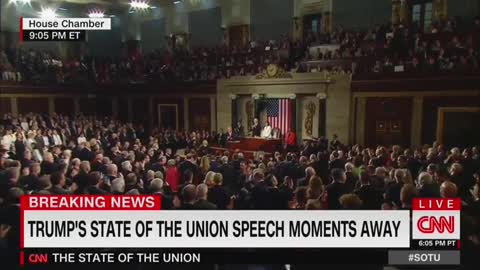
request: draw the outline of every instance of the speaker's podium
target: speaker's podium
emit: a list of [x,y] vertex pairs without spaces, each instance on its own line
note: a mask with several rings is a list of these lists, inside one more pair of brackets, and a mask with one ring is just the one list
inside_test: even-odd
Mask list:
[[251,151],[255,152],[260,151],[271,153],[277,151],[281,151],[282,145],[282,141],[279,139],[268,139],[257,137],[241,137],[243,138],[238,138],[234,140],[227,142],[226,147],[230,150],[235,150],[237,149],[245,151]]

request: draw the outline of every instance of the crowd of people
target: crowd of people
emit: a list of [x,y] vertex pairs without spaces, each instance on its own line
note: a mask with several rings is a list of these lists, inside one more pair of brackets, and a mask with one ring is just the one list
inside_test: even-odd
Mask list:
[[[330,33],[318,35],[310,33],[302,40],[294,41],[285,34],[277,40],[247,42],[245,46],[223,46],[208,48],[196,48],[190,49],[184,46],[171,46],[167,49],[157,50],[143,54],[138,52],[132,53],[127,57],[82,57],[77,59],[65,60],[48,52],[20,49],[6,54],[6,50],[0,50],[0,71],[3,80],[60,83],[70,82],[79,83],[80,81],[106,84],[120,82],[173,81],[210,81],[238,76],[253,75],[263,72],[268,64],[274,63],[291,72],[317,72],[321,71],[351,73],[355,74],[400,73],[437,73],[446,72],[469,73],[479,71],[480,17],[471,26],[461,22],[461,18],[452,18],[441,22],[435,22],[425,31],[414,24],[410,25],[397,24],[377,25],[366,31],[345,29],[340,26]],[[313,50],[310,48],[324,44],[338,45],[338,49],[321,49]]]
[[353,31],[339,27],[330,33],[321,35],[309,35],[305,38],[309,45],[328,44],[339,44],[338,50],[321,50],[320,48],[316,51],[307,50],[306,59],[313,60],[327,60],[350,59],[345,64],[331,67],[318,64],[308,65],[308,62],[301,66],[301,71],[319,71],[329,68],[352,72],[357,74],[371,73],[405,72],[416,73],[420,72],[427,73],[453,72],[462,73],[475,72],[479,70],[480,28],[480,18],[476,18],[473,25],[464,23],[458,17],[432,23],[426,30],[420,28],[415,25],[392,24],[388,25],[377,25],[366,31]]
[[391,146],[363,147],[359,145],[344,145],[336,137],[329,142],[326,138],[300,143],[294,148],[273,153],[258,153],[250,157],[238,150],[230,152],[211,147],[218,135],[211,136],[208,132],[182,132],[158,128],[147,131],[141,126],[136,126],[107,118],[97,119],[93,117],[27,114],[16,116],[6,115],[1,122],[0,179],[0,202],[2,230],[0,240],[1,246],[18,244],[18,205],[20,196],[27,194],[127,194],[131,195],[153,194],[161,197],[163,209],[199,209],[206,210],[223,209],[295,209],[299,210],[346,209],[374,209],[379,210],[410,209],[412,198],[420,197],[462,198],[462,246],[478,246],[480,242],[480,153],[478,146],[461,149],[455,147],[448,149],[442,144],[425,145],[414,149]]
[[181,46],[159,49],[143,54],[137,51],[132,53],[127,57],[113,57],[85,56],[77,59],[65,60],[51,52],[39,51],[34,49],[10,51],[7,55],[5,50],[1,50],[0,71],[3,80],[32,82],[65,83],[93,82],[103,84],[154,81],[213,81],[219,79],[229,78],[233,76],[255,75],[262,72],[268,64],[273,63],[281,65],[286,69],[290,69],[288,54],[290,47],[290,38],[283,36],[278,40],[271,40],[263,42],[257,41],[252,41],[241,47],[234,46],[230,47],[222,46],[209,48],[203,47],[191,49]]

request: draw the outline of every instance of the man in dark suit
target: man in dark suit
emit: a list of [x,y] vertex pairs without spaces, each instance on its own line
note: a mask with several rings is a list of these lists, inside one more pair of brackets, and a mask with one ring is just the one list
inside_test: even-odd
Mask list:
[[209,193],[208,191],[207,197],[208,201],[216,205],[218,209],[223,210],[227,209],[228,206],[230,202],[230,196],[228,195],[226,190],[223,185],[223,177],[221,173],[216,173],[213,178],[214,186],[210,188]]
[[327,190],[328,209],[341,209],[342,207],[340,204],[339,199],[341,196],[347,193],[347,188],[345,183],[346,181],[346,176],[345,172],[341,169],[336,168],[331,171],[331,175],[333,182],[327,186],[326,190]]
[[217,209],[217,206],[207,200],[208,194],[208,186],[205,184],[201,184],[197,186],[196,191],[196,197],[197,201],[193,204],[193,208],[195,209],[202,210],[212,210]]
[[42,134],[42,130],[41,132],[40,128],[37,132],[37,136],[35,138],[35,147],[41,152],[39,153],[43,153],[43,151],[45,147],[45,145]]
[[90,161],[94,160],[95,156],[95,153],[91,151],[89,143],[83,143],[78,146],[78,158],[82,161]]
[[356,186],[358,181],[358,177],[353,174],[353,170],[354,166],[351,162],[345,164],[345,172],[347,177],[346,184],[348,193],[350,193],[354,191],[355,186]]
[[227,131],[225,134],[226,138],[225,137],[226,141],[232,141],[236,139],[235,135],[231,127],[229,127],[228,126]]
[[385,189],[385,199],[387,203],[393,204],[397,206],[400,206],[402,202],[401,203],[400,193],[401,195],[401,190],[404,184],[403,179],[405,176],[405,170],[400,169],[396,169],[394,172],[394,179],[395,181],[388,183]]
[[[186,159],[180,163],[178,167],[180,175],[183,176],[187,170],[189,170],[193,173],[193,177],[194,181],[198,179],[199,179],[200,170],[196,164],[194,155],[190,153],[189,152],[186,156]],[[184,183],[179,183],[182,184],[186,184]]]
[[268,185],[266,183],[265,184],[263,171],[261,169],[257,169],[253,171],[254,186],[251,192],[252,204],[253,202],[254,209],[269,209],[270,205]]
[[73,181],[78,187],[78,189],[74,192],[77,194],[82,194],[86,191],[85,190],[89,183],[90,179],[89,174],[91,169],[90,164],[88,161],[82,161],[80,164],[80,171],[77,175],[73,177]]
[[433,180],[433,179],[432,175],[426,172],[423,172],[419,174],[418,179],[418,193],[419,197],[428,198],[436,198],[440,197],[439,190],[440,190],[440,186],[436,183]]
[[29,168],[29,174],[24,176],[19,177],[19,182],[23,189],[28,190],[28,191],[32,190],[36,190],[40,189],[40,181],[39,179],[41,170],[40,163],[33,162]]
[[20,159],[22,167],[23,168],[30,168],[33,163],[35,162],[32,158],[32,152],[29,150],[25,150],[21,159]]
[[161,197],[161,203],[162,209],[167,209],[167,210],[175,208],[174,207],[173,201],[174,195],[167,192],[163,189],[163,180],[158,178],[154,178],[150,183],[150,189],[152,193],[152,195],[157,195]]
[[70,194],[72,193],[68,190],[64,189],[65,184],[66,180],[65,175],[61,172],[55,172],[50,175],[50,179],[52,186],[49,190],[50,193],[54,195],[61,195]]
[[330,150],[332,151],[337,150],[340,145],[341,145],[341,143],[338,138],[337,134],[334,134],[332,139],[330,143]]
[[310,178],[316,175],[316,173],[313,167],[307,167],[305,170],[305,177],[298,179],[297,184],[298,187],[303,186],[308,186],[309,184]]
[[253,137],[259,137],[261,134],[261,126],[260,126],[258,118],[254,118],[254,123],[251,128],[251,132]]
[[362,201],[363,203],[363,209],[370,210],[378,210],[381,208],[382,198],[382,194],[377,190],[376,190],[374,186],[370,184],[370,181],[368,176],[366,172],[362,172],[360,179],[360,187],[355,190],[354,193],[357,194]]
[[227,156],[223,156],[221,159],[221,164],[219,168],[218,167],[218,172],[222,174],[223,178],[223,184],[228,195],[231,195],[236,191],[237,187],[237,182],[235,171],[232,165],[230,164]]
[[183,199],[182,204],[180,208],[182,210],[192,210],[196,208],[194,208],[195,198],[195,185],[186,185],[182,191],[182,195]]
[[104,181],[101,173],[97,171],[94,171],[89,174],[90,182],[89,180],[89,185],[87,188],[87,193],[93,195],[105,195],[109,193],[99,187],[101,187],[103,185]]
[[240,120],[238,120],[236,125],[234,129],[234,134],[235,138],[243,137],[244,135],[244,129],[242,125]]
[[56,171],[58,166],[55,162],[54,164],[54,159],[53,154],[49,152],[45,152],[44,157],[44,159],[41,163],[41,174],[44,175],[48,174],[49,175]]
[[336,168],[341,169],[343,170],[346,162],[342,159],[341,160],[340,154],[338,151],[334,151],[332,154],[332,159],[329,163],[329,169],[332,170]]
[[183,183],[178,186],[178,191],[179,191],[177,195],[178,196],[180,201],[183,201],[182,190],[188,185],[194,184],[193,183],[193,176],[194,178],[192,171],[188,170],[186,170],[181,177],[181,183]]

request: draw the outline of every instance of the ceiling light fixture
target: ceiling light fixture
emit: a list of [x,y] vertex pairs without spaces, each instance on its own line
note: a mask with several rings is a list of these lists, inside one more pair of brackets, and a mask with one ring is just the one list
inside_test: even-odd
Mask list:
[[93,12],[89,12],[88,17],[91,18],[103,18],[105,16],[104,12],[100,11],[91,11]]
[[9,3],[16,5],[22,3],[20,4],[27,5],[31,5],[31,0],[10,0]]
[[176,5],[181,3],[181,1],[177,0],[178,1],[175,1],[172,3]]
[[49,19],[56,18],[57,16],[56,11],[54,9],[50,8],[42,8],[42,11],[40,13],[40,17],[44,19]]
[[131,8],[134,9],[146,9],[150,7],[150,6],[146,0],[132,0],[130,3]]

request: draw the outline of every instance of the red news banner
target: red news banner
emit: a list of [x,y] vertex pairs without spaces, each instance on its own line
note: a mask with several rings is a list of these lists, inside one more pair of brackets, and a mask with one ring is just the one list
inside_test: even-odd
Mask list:
[[112,195],[101,196],[93,195],[45,195],[41,196],[23,196],[21,199],[21,211],[30,210],[100,210],[160,210],[161,204],[161,196],[125,195],[118,196]]
[[[35,196],[22,196],[20,202],[20,246],[21,250],[20,255],[20,265],[24,266],[26,261],[30,264],[44,264],[48,263],[48,254],[30,254],[26,259],[23,251],[24,247],[24,242],[25,228],[24,219],[25,211],[106,211],[127,211],[132,210],[136,211],[161,210],[161,196],[137,195],[123,195],[119,196],[113,195],[107,195],[103,196],[91,195],[37,195]],[[42,232],[48,230],[42,225],[38,226],[38,223],[35,229]],[[66,230],[71,230],[76,224],[68,223]]]

